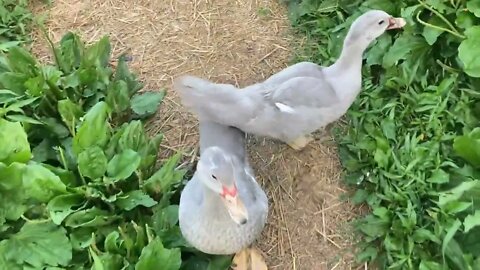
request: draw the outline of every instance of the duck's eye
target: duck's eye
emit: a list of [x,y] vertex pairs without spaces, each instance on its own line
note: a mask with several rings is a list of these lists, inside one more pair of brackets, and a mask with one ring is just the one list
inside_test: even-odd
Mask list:
[[216,180],[217,180],[217,177],[216,176],[212,174],[211,177]]
[[386,21],[382,20],[378,22],[378,26],[379,25],[385,24],[383,23]]

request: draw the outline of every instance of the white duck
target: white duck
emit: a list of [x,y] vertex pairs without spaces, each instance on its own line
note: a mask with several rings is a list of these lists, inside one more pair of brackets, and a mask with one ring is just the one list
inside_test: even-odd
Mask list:
[[200,119],[208,119],[223,124],[237,127],[245,132],[275,138],[285,142],[295,149],[299,150],[306,146],[312,139],[311,133],[322,128],[343,116],[356,98],[361,89],[362,54],[373,41],[387,30],[399,28],[405,26],[405,20],[401,18],[395,18],[382,10],[372,10],[363,14],[353,22],[345,39],[340,57],[335,63],[326,68],[310,62],[303,62],[295,64],[273,75],[264,82],[249,86],[239,90],[231,84],[217,84],[192,76],[184,76],[175,80],[174,87],[179,93],[185,106],[198,115]]
[[186,240],[197,249],[208,254],[233,254],[247,249],[259,235],[265,226],[268,210],[268,200],[264,192],[254,178],[252,170],[248,162],[245,149],[245,134],[238,129],[207,121],[200,121],[200,159],[197,165],[197,169],[193,177],[187,184],[181,194],[179,209],[179,222],[181,231]]

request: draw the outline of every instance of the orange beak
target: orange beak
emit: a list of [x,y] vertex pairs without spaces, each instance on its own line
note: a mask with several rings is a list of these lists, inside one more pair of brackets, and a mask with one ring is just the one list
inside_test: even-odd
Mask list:
[[244,204],[240,198],[239,198],[236,186],[234,186],[230,189],[226,188],[228,187],[223,187],[223,192],[221,195],[222,201],[226,207],[230,216],[234,222],[240,225],[245,224],[248,220],[248,213]]
[[402,18],[397,18],[391,17],[389,20],[389,24],[386,30],[397,29],[404,27],[406,25],[406,21]]

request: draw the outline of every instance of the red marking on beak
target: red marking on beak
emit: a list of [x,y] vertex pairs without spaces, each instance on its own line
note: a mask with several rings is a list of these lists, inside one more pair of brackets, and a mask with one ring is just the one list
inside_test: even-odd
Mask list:
[[222,193],[220,194],[222,197],[226,197],[228,195],[232,197],[235,197],[237,194],[237,188],[235,184],[234,185],[231,189],[229,189],[225,186],[222,186]]
[[392,17],[390,18],[389,19],[389,24],[388,28],[390,28],[396,25],[396,22],[394,18]]

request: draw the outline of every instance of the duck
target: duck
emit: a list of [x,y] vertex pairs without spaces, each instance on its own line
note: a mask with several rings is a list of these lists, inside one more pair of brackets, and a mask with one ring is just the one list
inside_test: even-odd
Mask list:
[[187,183],[180,195],[179,212],[179,224],[182,235],[191,246],[204,253],[218,255],[230,255],[235,254],[234,261],[236,261],[236,255],[240,256],[250,249],[255,252],[250,246],[260,235],[266,224],[268,212],[268,199],[265,193],[257,182],[247,157],[245,143],[245,133],[237,128],[223,125],[210,121],[199,121],[200,145],[200,157],[193,177]]
[[371,43],[388,30],[403,28],[407,22],[402,18],[396,18],[381,10],[370,10],[361,15],[353,21],[344,40],[340,56],[332,65],[323,66],[310,62],[299,62],[284,69],[261,82],[240,89],[230,84],[215,83],[205,79],[189,75],[180,76],[174,80],[173,88],[179,95],[184,106],[201,119],[206,119],[227,125],[236,127],[247,133],[273,138],[282,141],[296,150],[301,150],[313,140],[312,133],[319,130],[324,132],[327,125],[341,118],[347,111],[361,91],[362,85],[362,79],[361,72],[364,52]]

